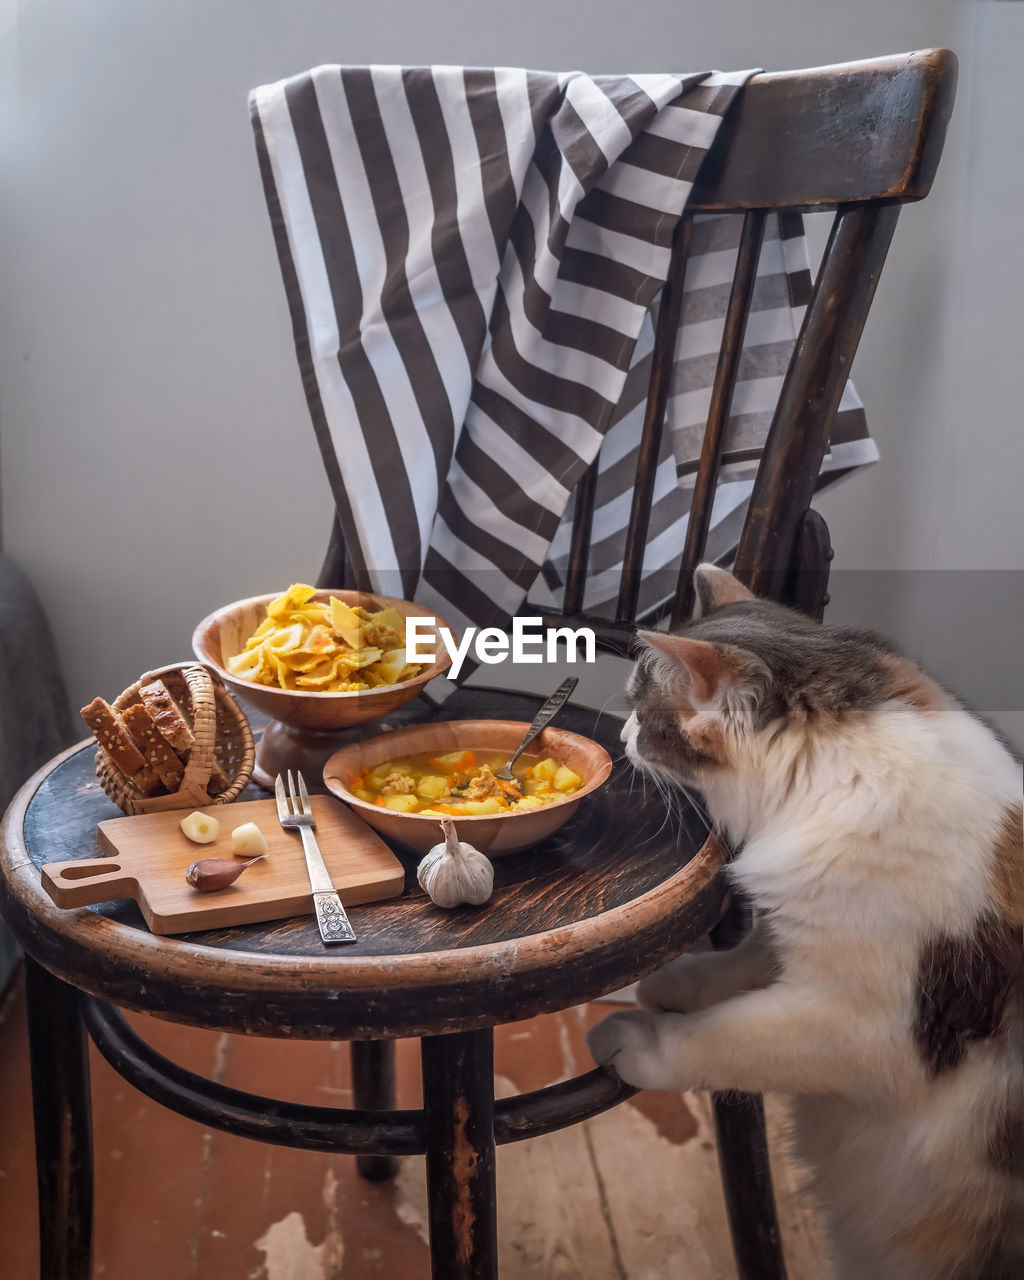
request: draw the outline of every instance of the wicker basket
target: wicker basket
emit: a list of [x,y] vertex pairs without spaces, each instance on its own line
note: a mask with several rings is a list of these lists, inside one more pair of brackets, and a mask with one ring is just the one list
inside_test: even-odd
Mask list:
[[[248,782],[253,770],[255,751],[252,732],[245,715],[216,673],[197,663],[173,665],[146,673],[111,704],[118,713],[140,701],[139,688],[157,678],[164,682],[192,720],[195,743],[189,754],[180,788],[172,794],[145,796],[112,760],[102,746],[97,749],[97,776],[106,794],[128,815],[228,803],[236,799]],[[230,781],[230,785],[213,798],[209,793],[208,786],[215,759]]]

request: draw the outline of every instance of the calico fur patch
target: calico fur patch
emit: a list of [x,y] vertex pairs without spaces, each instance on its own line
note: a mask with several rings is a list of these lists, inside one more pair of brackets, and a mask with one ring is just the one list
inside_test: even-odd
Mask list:
[[811,715],[833,716],[877,706],[891,696],[894,665],[899,662],[923,684],[926,680],[907,659],[901,659],[889,641],[873,632],[855,627],[822,625],[794,611],[766,600],[732,601],[684,629],[683,636],[748,656],[767,677],[767,687],[759,691],[756,727],[761,727],[782,715],[799,720]]
[[703,734],[698,731],[691,735],[685,732],[686,718],[664,708],[645,708],[641,716],[637,742],[638,748],[644,759],[671,771],[679,768],[688,769],[718,765],[725,763],[721,753],[723,745],[720,731]]
[[1006,922],[989,916],[980,922],[971,938],[937,937],[923,949],[918,970],[918,989],[914,1036],[919,1050],[933,1075],[954,1068],[962,1062],[971,1043],[992,1038],[1000,1031],[1007,1006],[1020,981],[1021,955],[1019,936]]
[[952,1276],[979,1277],[977,1266],[972,1264],[979,1254],[989,1252],[984,1243],[992,1236],[995,1225],[989,1213],[983,1209],[972,1213],[965,1203],[944,1202],[937,1204],[903,1234],[903,1241],[909,1253],[926,1262],[942,1269],[942,1275],[950,1275],[949,1267],[956,1268]]
[[669,771],[729,764],[724,734],[719,723],[711,717],[695,714],[691,706],[682,699],[670,699],[645,667],[639,665],[631,678],[628,694],[639,721],[638,748],[644,759]]
[[1019,1179],[1024,1179],[1024,1110],[1017,1107],[1011,1107],[1002,1114],[994,1125],[989,1136],[987,1151],[988,1159],[994,1167]]
[[1006,810],[1001,830],[994,849],[994,890],[998,908],[1004,920],[1018,929],[1024,927],[1024,810],[1018,806]]
[[949,708],[950,699],[941,688],[909,659],[897,655],[885,654],[880,657],[881,664],[889,675],[889,683],[886,689],[887,696],[923,711],[939,711]]

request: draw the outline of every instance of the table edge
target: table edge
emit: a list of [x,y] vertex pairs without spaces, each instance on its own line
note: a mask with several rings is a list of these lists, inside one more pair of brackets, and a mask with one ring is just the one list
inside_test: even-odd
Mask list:
[[21,929],[17,918],[7,920],[23,949],[52,971],[99,996],[107,993],[97,976],[60,962],[63,952],[80,949],[109,964],[113,960],[187,986],[194,996],[207,984],[219,992],[338,992],[341,979],[346,994],[434,987],[490,979],[501,983],[606,952],[657,927],[700,895],[723,867],[727,852],[721,837],[713,830],[695,855],[672,876],[636,899],[572,924],[505,941],[448,950],[381,956],[276,956],[223,949],[158,935],[112,920],[87,909],[65,910],[56,907],[42,888],[40,875],[24,844],[24,821],[30,802],[48,776],[73,755],[91,745],[91,737],[66,749],[39,768],[14,795],[0,827],[0,905],[11,905],[36,927]]

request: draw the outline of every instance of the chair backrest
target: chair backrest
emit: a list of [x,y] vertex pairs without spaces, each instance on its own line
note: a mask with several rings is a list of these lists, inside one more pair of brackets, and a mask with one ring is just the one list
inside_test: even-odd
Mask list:
[[[832,228],[774,414],[736,555],[735,571],[757,594],[794,603],[820,615],[830,551],[823,521],[807,517],[829,435],[902,204],[927,196],[938,164],[956,87],[956,58],[946,49],[801,71],[754,76],[723,125],[676,233],[671,269],[662,296],[616,619],[622,625],[635,621],[644,552],[694,213],[746,211],[670,625],[688,620],[693,608],[692,575],[704,552],[766,216],[771,211],[835,211]],[[578,486],[564,613],[577,616],[583,598],[596,478],[596,465]],[[608,647],[616,647],[615,629],[602,628]]]
[[[927,196],[939,161],[956,87],[956,57],[947,50],[928,51],[801,71],[753,76],[721,127],[675,235],[670,270],[661,296],[633,498],[615,619],[598,619],[582,613],[599,464],[595,462],[577,486],[562,613],[528,607],[551,624],[571,621],[592,626],[602,647],[623,652],[635,627],[644,553],[668,398],[694,214],[716,212],[745,214],[670,621],[675,626],[691,616],[693,570],[703,557],[766,219],[770,213],[834,210],[834,221],[768,433],[736,554],[734,571],[758,594],[791,603],[821,617],[831,553],[825,524],[810,508],[830,432],[902,204]],[[341,582],[343,547],[336,527],[320,579]]]

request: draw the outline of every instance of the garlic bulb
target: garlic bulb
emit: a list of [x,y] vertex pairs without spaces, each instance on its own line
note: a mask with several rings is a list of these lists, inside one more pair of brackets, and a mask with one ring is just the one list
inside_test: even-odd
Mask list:
[[420,885],[436,904],[445,908],[452,908],[462,904],[480,905],[490,898],[493,887],[493,866],[487,857],[473,846],[458,839],[454,823],[447,815],[440,821],[445,838],[444,842],[434,846],[424,857],[417,870],[417,878]]

